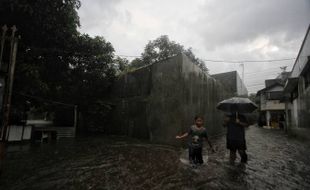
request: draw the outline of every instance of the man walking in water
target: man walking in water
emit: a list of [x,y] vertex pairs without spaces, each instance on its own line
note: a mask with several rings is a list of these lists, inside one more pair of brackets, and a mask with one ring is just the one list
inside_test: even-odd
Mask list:
[[233,113],[231,114],[226,116],[225,120],[224,121],[224,127],[227,127],[227,134],[226,138],[227,142],[227,147],[230,151],[230,162],[234,164],[236,157],[237,150],[241,158],[241,163],[246,163],[247,161],[246,147],[245,132],[245,127],[248,127],[249,125],[245,116],[237,113]]

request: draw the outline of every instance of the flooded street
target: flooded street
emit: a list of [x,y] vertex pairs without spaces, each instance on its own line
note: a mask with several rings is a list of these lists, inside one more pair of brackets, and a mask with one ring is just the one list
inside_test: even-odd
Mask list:
[[228,161],[229,154],[225,146],[225,136],[213,141],[217,151],[216,153],[205,151],[204,155],[206,163],[195,170],[187,164],[187,153],[185,149],[161,145],[154,145],[136,140],[117,137],[103,137],[83,138],[74,142],[64,141],[54,145],[45,144],[28,150],[8,153],[5,165],[5,170],[0,179],[0,189],[105,189],[265,189],[310,189],[310,158],[309,145],[301,141],[287,136],[282,131],[257,128],[253,126],[247,130],[246,136],[249,160],[247,165],[240,165],[238,159],[235,165],[230,165]]

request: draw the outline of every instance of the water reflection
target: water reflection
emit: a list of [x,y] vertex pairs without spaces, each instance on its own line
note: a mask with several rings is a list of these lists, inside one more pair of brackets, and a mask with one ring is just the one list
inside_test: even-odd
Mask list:
[[193,168],[188,162],[188,155],[187,150],[168,146],[151,144],[131,139],[116,137],[103,137],[85,138],[74,141],[64,141],[54,145],[46,144],[23,151],[16,151],[8,153],[4,172],[0,179],[0,189],[104,189],[282,189],[310,189],[310,154],[308,150],[309,146],[302,142],[288,138],[282,132],[251,128],[247,134],[249,162],[245,165],[239,163],[240,157],[233,166],[228,162],[229,153],[225,147],[225,137],[221,138],[214,142],[218,152],[214,153],[208,152],[206,147],[203,153],[205,163],[197,168]]

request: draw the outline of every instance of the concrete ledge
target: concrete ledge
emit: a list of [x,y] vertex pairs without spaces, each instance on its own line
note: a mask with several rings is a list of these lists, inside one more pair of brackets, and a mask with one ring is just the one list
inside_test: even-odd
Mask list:
[[271,129],[276,130],[280,130],[280,128],[278,127],[264,126],[262,127],[265,129]]
[[290,128],[292,129],[288,129],[288,134],[297,138],[299,138],[303,140],[310,141],[310,127],[309,129],[307,128],[292,128],[294,129]]

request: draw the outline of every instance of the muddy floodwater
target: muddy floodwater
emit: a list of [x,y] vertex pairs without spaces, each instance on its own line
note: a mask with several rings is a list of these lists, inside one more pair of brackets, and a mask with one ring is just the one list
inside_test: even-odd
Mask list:
[[6,158],[5,169],[0,178],[0,190],[39,189],[55,190],[60,189],[140,189],[259,189],[265,190],[270,189],[310,189],[310,148],[309,143],[285,135],[282,131],[263,129],[252,126],[246,132],[249,160],[247,165],[239,165],[240,157],[234,165],[229,164],[228,159],[229,152],[225,149],[225,136],[212,141],[217,151],[212,153],[205,149],[204,156],[205,164],[195,169],[190,166],[187,161],[187,153],[185,149],[162,145],[156,145],[141,141],[122,137],[106,137],[108,136],[82,138],[72,141],[62,141],[56,144],[45,144],[38,146],[33,146],[28,149],[23,148],[11,149]]

